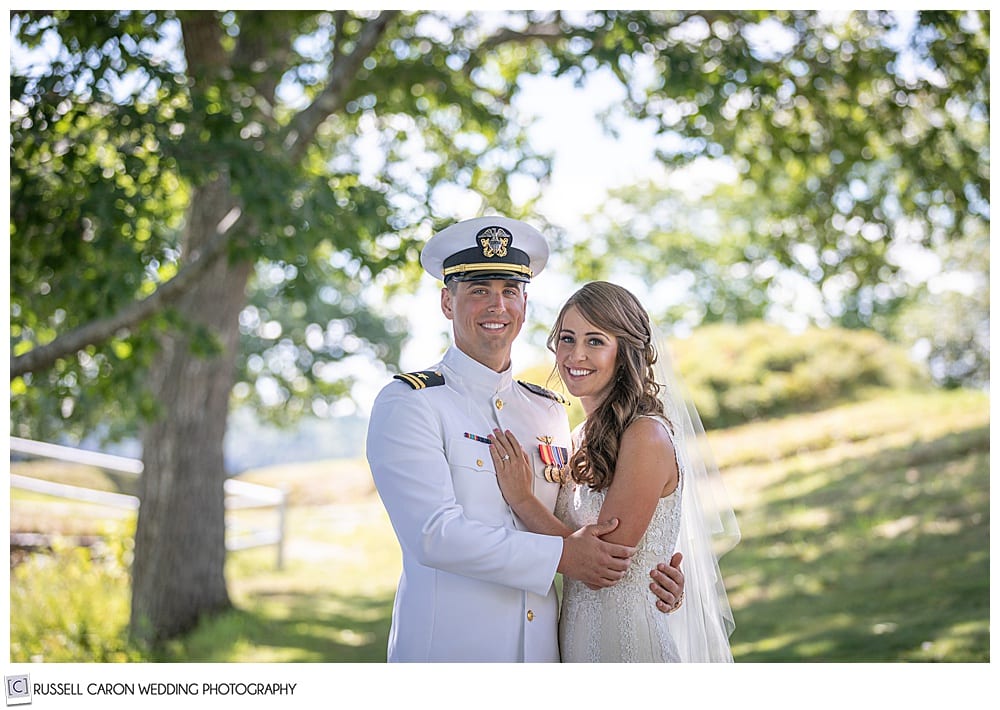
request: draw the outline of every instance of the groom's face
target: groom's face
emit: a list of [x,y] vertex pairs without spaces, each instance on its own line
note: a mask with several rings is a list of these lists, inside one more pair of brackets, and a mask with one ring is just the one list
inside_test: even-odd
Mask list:
[[452,283],[441,290],[441,308],[445,316],[453,322],[453,330],[456,346],[466,354],[495,371],[502,371],[509,367],[511,347],[523,324],[526,310],[526,294],[523,283],[511,280],[484,280]]

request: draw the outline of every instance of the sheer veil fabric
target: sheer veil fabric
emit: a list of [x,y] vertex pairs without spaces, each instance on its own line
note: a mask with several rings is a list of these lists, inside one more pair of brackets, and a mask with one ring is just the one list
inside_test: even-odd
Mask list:
[[735,624],[718,561],[720,557],[733,548],[740,541],[740,531],[721,476],[712,456],[699,414],[672,362],[666,338],[654,329],[653,335],[658,359],[654,367],[656,381],[663,386],[660,394],[666,416],[674,426],[675,447],[688,477],[683,488],[681,527],[677,548],[683,555],[681,568],[685,576],[684,600],[681,608],[669,616],[668,626],[679,650],[682,662],[729,662],[733,660],[729,642]]

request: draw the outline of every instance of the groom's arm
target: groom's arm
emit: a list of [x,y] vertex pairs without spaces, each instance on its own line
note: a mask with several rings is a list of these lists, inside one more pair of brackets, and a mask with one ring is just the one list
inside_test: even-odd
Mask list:
[[684,576],[680,568],[682,557],[682,553],[678,552],[672,556],[669,564],[662,563],[658,564],[656,569],[650,571],[650,575],[653,581],[649,586],[656,598],[655,605],[661,612],[670,613],[679,608],[683,600]]

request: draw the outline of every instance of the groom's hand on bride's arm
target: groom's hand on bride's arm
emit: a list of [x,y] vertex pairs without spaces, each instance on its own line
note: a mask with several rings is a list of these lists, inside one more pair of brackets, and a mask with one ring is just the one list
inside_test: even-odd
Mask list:
[[618,526],[618,519],[586,526],[564,538],[563,550],[557,570],[564,575],[580,581],[593,590],[612,586],[622,578],[627,570],[635,548],[628,546],[604,541],[599,537],[613,531]]
[[656,597],[656,607],[662,612],[670,612],[675,610],[679,607],[683,597],[684,583],[684,576],[680,568],[683,555],[677,551],[672,557],[669,565],[662,563],[658,564],[656,569],[649,571],[653,581],[650,585],[650,589]]

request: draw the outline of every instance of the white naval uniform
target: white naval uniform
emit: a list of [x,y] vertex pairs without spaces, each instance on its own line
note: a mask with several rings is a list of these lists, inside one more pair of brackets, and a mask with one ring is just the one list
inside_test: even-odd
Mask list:
[[558,662],[557,599],[553,581],[562,550],[562,538],[528,532],[502,498],[488,444],[466,437],[466,433],[485,438],[496,428],[511,430],[528,454],[535,470],[535,495],[553,509],[559,485],[545,481],[538,437],[550,436],[552,445],[570,449],[570,433],[564,404],[530,391],[513,380],[510,370],[498,374],[452,346],[433,370],[443,376],[445,384],[416,389],[401,381],[392,381],[376,398],[368,429],[367,456],[377,489],[386,508],[402,549],[403,568],[394,604],[388,651],[388,661]]

